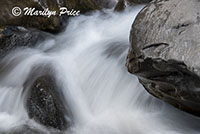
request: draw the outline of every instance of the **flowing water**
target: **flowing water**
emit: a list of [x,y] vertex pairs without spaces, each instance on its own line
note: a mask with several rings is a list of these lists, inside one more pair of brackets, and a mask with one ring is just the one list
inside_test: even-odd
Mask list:
[[196,134],[200,133],[200,120],[197,118],[182,112],[158,100],[147,93],[143,87],[139,84],[138,80],[135,76],[128,73],[125,66],[126,56],[128,52],[129,43],[129,32],[135,17],[142,7],[141,5],[123,13],[115,13],[107,11],[106,15],[98,12],[92,14],[87,16],[82,15],[71,20],[65,32],[38,45],[34,48],[16,50],[1,60],[2,65],[0,71],[0,134],[40,134],[61,133],[56,130],[50,130],[28,118],[24,105],[23,86],[33,66],[47,64],[52,65],[56,73],[56,78],[60,85],[65,98],[69,105],[68,106],[71,110],[73,114],[73,124],[69,129],[62,133],[67,134]]

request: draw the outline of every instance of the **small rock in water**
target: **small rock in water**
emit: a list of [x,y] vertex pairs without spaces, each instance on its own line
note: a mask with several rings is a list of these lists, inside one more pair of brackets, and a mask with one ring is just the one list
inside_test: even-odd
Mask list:
[[42,66],[39,70],[39,68],[35,69],[28,79],[25,84],[25,92],[27,92],[27,100],[26,104],[29,117],[35,120],[45,126],[50,127],[61,130],[63,130],[69,127],[70,125],[70,121],[65,119],[65,115],[69,117],[69,109],[66,110],[64,103],[64,98],[62,94],[62,92],[58,85],[57,85],[55,77],[49,72],[51,72],[49,68],[44,67],[43,69]]

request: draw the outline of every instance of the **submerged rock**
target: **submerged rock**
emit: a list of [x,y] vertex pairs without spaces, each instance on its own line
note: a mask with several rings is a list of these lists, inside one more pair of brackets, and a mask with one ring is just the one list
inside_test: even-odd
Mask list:
[[64,97],[60,88],[58,85],[54,76],[51,69],[47,67],[36,67],[29,77],[29,78],[24,85],[25,85],[25,91],[27,95],[26,100],[27,98],[26,102],[27,110],[29,117],[44,125],[45,126],[55,128],[61,130],[65,129],[69,127],[72,121],[68,118],[71,118],[71,114],[70,110],[65,107],[66,105]]
[[118,0],[118,2],[115,7],[114,11],[120,12],[124,10],[127,6],[132,6],[140,4],[147,4],[151,2],[153,0]]
[[4,132],[3,134],[48,134],[46,133],[41,131],[36,129],[37,128],[29,128],[31,127],[24,125],[26,126],[24,126],[21,128],[17,128],[13,129],[8,132]]
[[119,0],[115,7],[114,11],[115,11],[119,12],[124,10],[126,6],[126,4],[125,0]]
[[200,59],[199,61],[200,53],[199,54],[200,46],[200,14],[199,10],[200,6],[200,2],[197,0],[188,1],[188,0],[158,0],[154,1],[145,7],[138,15],[133,23],[132,28],[130,35],[131,47],[127,59],[127,63],[128,71],[138,76],[141,82],[149,93],[171,104],[180,109],[195,115],[200,116]]
[[128,44],[125,42],[111,42],[113,43],[108,43],[110,44],[105,47],[105,51],[104,51],[103,55],[106,55],[106,58],[119,58],[128,48]]
[[14,27],[6,27],[0,28],[0,57],[1,57],[5,55],[12,50],[16,49],[14,48],[24,47],[22,48],[28,47],[32,47],[36,45],[38,43],[44,40],[50,36],[43,32],[36,30],[30,29],[26,29],[22,27],[16,27],[12,26]]

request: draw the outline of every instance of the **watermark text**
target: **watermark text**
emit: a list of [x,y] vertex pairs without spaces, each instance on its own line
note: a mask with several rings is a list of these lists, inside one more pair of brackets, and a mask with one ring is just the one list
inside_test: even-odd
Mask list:
[[53,11],[48,8],[46,8],[42,10],[38,10],[35,8],[30,7],[26,7],[23,9],[22,9],[19,7],[14,7],[12,10],[12,15],[16,17],[21,16],[19,15],[32,16],[42,16],[50,18],[52,16],[57,16],[55,15],[60,16],[64,15],[73,16],[78,16],[80,15],[80,11],[79,10],[75,10],[73,9],[69,10],[69,9],[65,7],[62,7],[58,10],[60,11]]

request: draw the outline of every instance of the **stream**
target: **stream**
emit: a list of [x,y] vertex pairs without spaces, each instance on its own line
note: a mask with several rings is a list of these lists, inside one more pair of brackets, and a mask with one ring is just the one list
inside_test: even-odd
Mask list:
[[[89,15],[82,15],[71,19],[65,32],[55,36],[51,39],[45,41],[33,48],[19,49],[7,55],[5,58],[1,59],[0,63],[4,63],[0,69],[0,134],[90,134],[199,134],[200,130],[200,120],[196,117],[180,111],[150,95],[146,91],[139,82],[136,76],[129,74],[125,66],[126,58],[129,47],[129,33],[134,19],[143,6],[137,6],[121,13],[106,11],[106,14],[95,12]],[[24,103],[25,97],[23,93],[24,88],[23,86],[32,68],[37,65],[43,66],[49,64],[56,73],[56,78],[59,82],[64,96],[73,115],[73,124],[70,128],[63,132],[47,128],[41,125],[29,118]],[[1,69],[7,70],[2,72]]]

